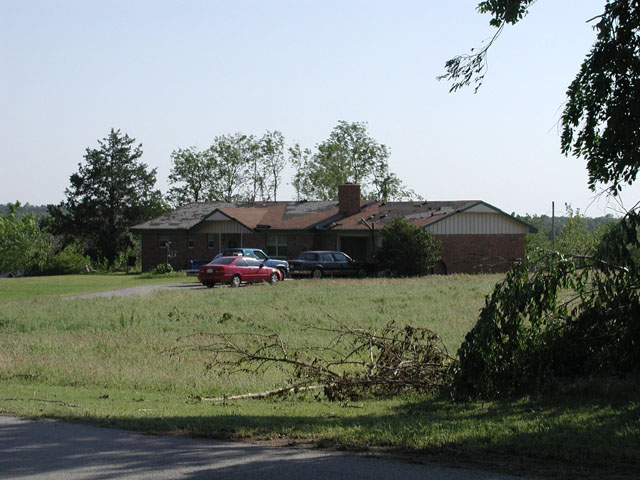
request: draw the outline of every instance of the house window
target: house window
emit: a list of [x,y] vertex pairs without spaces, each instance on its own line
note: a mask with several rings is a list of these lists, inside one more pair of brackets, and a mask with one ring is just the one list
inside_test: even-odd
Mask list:
[[158,234],[158,244],[159,248],[167,248],[167,244],[169,243],[169,235],[164,234],[160,234],[159,236]]
[[194,240],[192,236],[188,233],[187,234],[187,247],[191,249],[194,248]]
[[210,249],[215,249],[216,247],[216,235],[211,233],[207,234],[207,248]]
[[267,254],[271,257],[275,257],[286,258],[287,254],[287,237],[284,235],[267,235]]

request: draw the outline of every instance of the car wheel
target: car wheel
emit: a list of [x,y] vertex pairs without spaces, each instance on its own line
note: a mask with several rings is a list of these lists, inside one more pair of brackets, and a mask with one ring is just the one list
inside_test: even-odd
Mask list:
[[322,270],[319,268],[317,268],[313,270],[311,274],[313,279],[318,279],[322,278],[323,274]]
[[357,273],[358,277],[362,278],[365,277],[366,277],[367,273],[366,269],[362,268],[360,268]]
[[241,283],[241,277],[238,275],[234,275],[231,280],[230,286],[233,287],[239,287]]
[[206,282],[206,287],[210,289],[215,287],[215,282],[208,282],[207,284]]
[[282,275],[282,276],[283,281],[286,277],[286,270],[283,268],[279,268],[279,270]]
[[270,275],[269,282],[272,286],[273,285],[277,284],[279,280],[279,275],[276,273],[274,272]]

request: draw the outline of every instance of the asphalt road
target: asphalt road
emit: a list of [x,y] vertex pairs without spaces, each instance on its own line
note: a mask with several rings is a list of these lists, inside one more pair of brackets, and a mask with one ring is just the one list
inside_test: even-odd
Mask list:
[[49,420],[32,421],[9,417],[0,416],[0,478],[15,479],[71,480],[78,479],[225,479],[298,480],[329,479],[476,480],[492,480],[517,478],[492,473],[401,462],[385,459],[360,457],[313,450],[303,450],[187,438],[176,436],[156,436]]

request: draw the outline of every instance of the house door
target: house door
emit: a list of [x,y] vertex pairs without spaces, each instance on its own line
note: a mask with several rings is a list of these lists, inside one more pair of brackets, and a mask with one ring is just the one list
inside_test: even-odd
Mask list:
[[352,237],[342,236],[340,239],[340,245],[341,251],[345,253],[355,260],[367,261],[368,257],[368,246],[371,240],[367,237]]

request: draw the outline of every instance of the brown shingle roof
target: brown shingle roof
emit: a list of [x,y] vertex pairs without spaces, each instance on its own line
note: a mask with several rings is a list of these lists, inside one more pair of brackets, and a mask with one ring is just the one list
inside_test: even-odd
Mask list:
[[338,214],[338,202],[304,202],[272,202],[242,203],[206,202],[194,203],[182,206],[171,212],[133,227],[133,231],[162,230],[187,230],[192,229],[214,213],[218,211],[251,229],[262,227],[281,230],[301,230],[308,229]]
[[362,220],[366,221],[376,229],[381,229],[388,223],[399,216],[403,216],[412,224],[418,226],[424,226],[477,203],[479,201],[434,201],[432,202],[377,202],[363,209],[357,214],[337,221],[333,228],[339,230],[364,230],[369,229]]
[[138,231],[161,230],[190,230],[204,221],[215,212],[219,212],[250,229],[291,230],[307,230],[315,228],[343,231],[368,230],[364,220],[378,230],[397,217],[403,216],[413,225],[422,227],[483,202],[476,200],[460,201],[398,202],[381,202],[377,201],[361,202],[361,212],[345,218],[338,212],[338,202],[309,201],[295,202],[265,202],[247,203],[204,202],[188,204],[154,219],[135,226],[131,230]]

